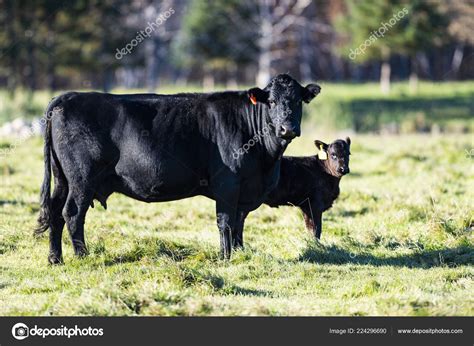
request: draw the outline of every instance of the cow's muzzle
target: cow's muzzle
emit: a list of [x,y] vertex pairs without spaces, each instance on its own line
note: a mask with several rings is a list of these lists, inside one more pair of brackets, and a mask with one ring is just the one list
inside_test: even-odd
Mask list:
[[341,167],[339,168],[339,172],[341,175],[345,175],[349,173],[350,173],[350,171],[349,167]]
[[297,133],[292,129],[286,126],[281,126],[278,134],[280,138],[289,140],[294,139],[297,135]]

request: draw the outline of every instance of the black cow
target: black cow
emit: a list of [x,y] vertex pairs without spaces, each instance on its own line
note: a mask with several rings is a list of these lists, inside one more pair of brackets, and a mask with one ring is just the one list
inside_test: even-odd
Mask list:
[[[215,200],[218,227],[220,232],[222,258],[229,258],[232,246],[239,247],[242,243],[238,215],[256,209],[278,182],[282,154],[292,139],[299,136],[303,102],[309,103],[320,91],[320,86],[313,84],[303,87],[289,75],[277,75],[264,89],[255,88],[245,91],[232,91],[215,93],[163,95],[150,94],[122,95],[68,92],[54,99],[48,106],[44,151],[45,173],[41,191],[41,206],[36,235],[50,228],[50,263],[60,263],[62,259],[61,239],[63,227],[67,224],[76,256],[87,255],[84,239],[84,223],[87,210],[96,198],[105,208],[107,198],[116,191],[138,200],[149,202],[171,201],[199,195],[203,195]],[[54,191],[50,197],[51,167],[54,175]]]
[[[284,156],[281,162],[280,178],[277,186],[268,196],[264,203],[272,207],[286,206],[290,205],[298,207],[302,210],[307,229],[313,233],[316,238],[320,239],[322,228],[322,213],[330,208],[339,195],[339,184],[342,176],[349,173],[349,160],[351,139],[347,137],[345,141],[340,139],[328,145],[318,139],[314,142],[319,151],[318,155],[305,157],[296,157]],[[242,222],[238,225],[242,227],[247,214],[242,213]]]

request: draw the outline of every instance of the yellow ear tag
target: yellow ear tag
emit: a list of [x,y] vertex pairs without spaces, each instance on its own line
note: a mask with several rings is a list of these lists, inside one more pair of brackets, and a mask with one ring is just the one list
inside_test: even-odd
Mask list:
[[320,149],[318,153],[318,158],[321,160],[327,160],[328,156],[327,158],[327,153],[323,150],[323,146],[321,144]]

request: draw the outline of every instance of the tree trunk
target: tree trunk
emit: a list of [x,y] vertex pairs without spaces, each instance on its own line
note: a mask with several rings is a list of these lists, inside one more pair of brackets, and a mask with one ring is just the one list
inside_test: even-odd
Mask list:
[[390,91],[390,82],[391,68],[390,63],[388,60],[384,60],[381,65],[380,78],[380,87],[383,94],[388,94]]
[[260,18],[261,23],[260,26],[260,37],[258,41],[259,48],[258,71],[256,81],[257,86],[263,87],[267,85],[271,78],[272,49],[272,38],[273,34],[271,9],[270,8],[270,3],[267,1],[262,1],[260,4]]
[[188,84],[189,77],[190,73],[189,69],[185,69],[177,72],[177,76],[175,81],[176,85],[184,87],[186,87]]
[[156,37],[150,37],[145,43],[145,53],[146,75],[146,84],[148,92],[154,92],[156,88],[157,84],[158,64],[158,51],[159,39]]
[[[260,45],[260,53],[258,63],[258,71],[256,80],[256,84],[261,87],[263,87],[267,85],[271,78],[271,67],[272,57],[271,46],[271,42],[262,42]],[[261,41],[267,41],[270,39],[268,38],[264,39],[261,39]]]
[[458,44],[454,52],[451,64],[451,68],[453,77],[456,78],[458,77],[458,73],[463,60],[464,54],[464,45],[462,44]]
[[[33,29],[26,29],[25,32],[25,43],[27,53],[26,78],[26,83],[31,92],[36,91],[36,78],[37,70],[36,65],[37,61],[36,54],[36,46],[35,37]],[[31,28],[35,28],[37,25],[37,17],[30,13],[27,15],[25,15],[25,19],[31,24]]]
[[301,52],[301,60],[299,65],[300,71],[300,78],[303,82],[310,81],[312,76],[311,73],[311,44],[308,33],[310,29],[305,26],[301,26],[300,33],[300,46],[299,48]]
[[113,75],[112,71],[110,67],[106,66],[103,71],[102,74],[102,88],[103,92],[109,92],[112,88]]
[[213,71],[212,71],[208,70],[210,71],[205,71],[205,73],[203,79],[203,87],[204,91],[210,91],[214,90],[215,85],[215,81]]
[[36,86],[36,60],[37,62],[36,55],[36,46],[33,40],[33,38],[30,38],[27,45],[28,49],[28,76],[27,78],[28,82],[28,86],[31,91],[35,91],[37,89]]
[[237,77],[237,69],[239,69],[235,66],[230,66],[232,67],[228,67],[226,71],[226,88],[229,89],[236,89],[238,88]]
[[56,82],[55,69],[55,65],[53,59],[48,59],[47,68],[47,83],[46,87],[51,91],[54,91],[56,88]]
[[411,57],[411,70],[409,78],[409,91],[412,93],[416,93],[418,86],[418,67],[416,55]]
[[18,19],[16,17],[17,13],[16,8],[16,2],[12,0],[7,2],[8,3],[7,12],[9,19],[6,20],[7,30],[8,36],[10,41],[11,47],[10,51],[8,55],[8,59],[10,63],[10,73],[8,73],[7,82],[7,87],[9,91],[9,97],[14,98],[16,90],[18,86],[18,78],[19,72],[17,54],[18,50],[17,39],[17,35],[14,23],[16,23]]
[[[46,74],[46,86],[52,93],[56,88],[56,76],[55,59],[49,58],[47,59]],[[56,15],[54,13],[52,19],[47,21],[48,37],[46,41],[46,46],[49,52],[54,52],[54,32],[53,23],[56,19]]]

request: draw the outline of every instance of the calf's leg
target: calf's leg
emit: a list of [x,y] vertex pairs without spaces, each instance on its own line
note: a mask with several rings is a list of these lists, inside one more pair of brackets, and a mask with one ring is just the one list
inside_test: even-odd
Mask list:
[[316,238],[316,239],[320,240],[322,231],[322,213],[318,211],[316,211],[313,216],[314,226],[314,234]]
[[300,206],[301,211],[302,210],[305,222],[306,228],[314,235],[316,239],[320,240],[322,229],[322,212],[318,210],[318,209],[315,203],[308,202]]
[[233,246],[235,248],[242,248],[244,247],[243,242],[243,231],[245,220],[248,215],[248,212],[238,211],[237,213],[237,217],[235,231],[232,236]]

